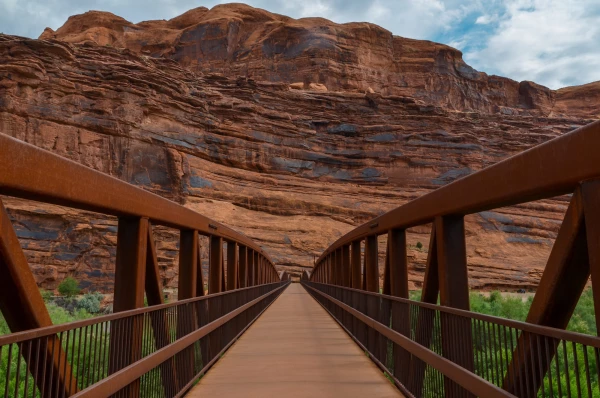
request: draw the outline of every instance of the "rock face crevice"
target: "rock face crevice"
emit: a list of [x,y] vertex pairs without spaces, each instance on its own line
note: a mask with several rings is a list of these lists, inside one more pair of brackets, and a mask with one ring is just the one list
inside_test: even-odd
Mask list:
[[[0,34],[0,131],[181,203],[230,226],[258,241],[281,267],[299,275],[332,242],[358,224],[450,182],[592,121],[598,114],[597,84],[552,91],[534,84],[481,74],[461,62],[458,51],[439,44],[395,37],[383,29],[366,23],[337,25],[322,19],[297,20],[240,5],[222,5],[209,10],[200,8],[168,21],[151,21],[133,24],[111,14],[94,12],[73,17],[55,33],[47,29],[38,41]],[[67,273],[76,277],[89,289],[111,290],[117,221],[100,215],[8,198],[5,202],[40,286],[53,289]],[[564,197],[466,216],[470,284],[476,288],[535,288],[568,203]],[[177,286],[178,231],[156,228],[157,250],[165,285]],[[427,252],[416,245],[428,246],[428,226],[411,229],[408,234],[411,287],[421,285]],[[379,242],[382,266],[385,241]]]

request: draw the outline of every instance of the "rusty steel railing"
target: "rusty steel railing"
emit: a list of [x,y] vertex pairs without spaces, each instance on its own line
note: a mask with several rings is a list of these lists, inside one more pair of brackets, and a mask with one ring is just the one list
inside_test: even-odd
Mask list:
[[[600,332],[600,190],[600,120],[563,135],[447,185],[386,213],[356,228],[337,240],[319,257],[313,270],[302,274],[302,282],[338,286],[407,299],[409,294],[406,232],[408,228],[428,224],[432,225],[421,299],[424,304],[436,304],[469,312],[469,282],[464,219],[465,215],[567,194],[570,201],[526,320],[529,324],[564,330],[584,289],[591,278],[597,328]],[[494,377],[489,376],[489,383],[502,387],[501,392],[530,397],[551,393],[549,396],[586,396],[587,378],[582,384],[580,393],[577,384],[555,393],[548,383],[558,386],[569,366],[573,366],[587,354],[590,367],[580,367],[589,374],[593,393],[597,395],[597,357],[598,337],[590,337],[587,344],[589,351],[571,346],[575,335],[568,334],[554,340],[545,340],[549,329],[537,330],[535,339],[531,333],[518,333],[515,328],[510,341],[513,345],[502,345],[503,362],[494,363]],[[478,369],[476,351],[470,339],[481,338],[466,319],[442,315],[437,326],[428,317],[417,317],[413,326],[427,335],[432,327],[438,329],[442,344],[437,353],[431,350],[436,340],[427,340],[413,347],[426,357],[419,358],[431,367],[436,363],[444,368],[435,368],[443,374],[444,393],[448,396],[470,395],[451,384],[473,378],[453,372],[460,368],[475,376]],[[380,280],[378,238],[386,234],[387,241],[381,287]],[[341,305],[346,312],[361,317],[360,306],[365,304],[360,301]],[[484,326],[497,327],[504,324],[491,321]],[[390,332],[372,324],[381,334]],[[489,344],[500,345],[499,339],[493,338]],[[421,396],[422,391],[417,389],[414,395]],[[553,367],[560,375],[551,374]],[[428,391],[441,391],[430,386]]]
[[[274,286],[282,281],[273,262],[260,246],[246,236],[192,210],[115,178],[0,133],[0,194],[110,215],[118,218],[113,311],[118,313],[143,307],[145,296],[150,307],[164,304],[162,280],[160,276],[152,226],[160,225],[179,230],[178,300],[188,300],[210,294],[209,298],[198,303],[215,302],[215,313],[207,313],[210,320],[236,310],[224,297],[238,297],[237,289],[251,288],[239,292],[263,292],[259,286]],[[162,336],[160,341],[152,343],[146,324],[154,322],[144,309],[140,314],[130,318],[112,318],[108,327],[89,320],[84,329],[58,332],[42,340],[14,342],[5,346],[0,359],[7,358],[0,370],[8,379],[0,393],[10,396],[22,386],[34,391],[33,381],[43,397],[55,392],[60,396],[73,395],[101,376],[116,375],[118,369],[137,363],[139,370],[151,362],[138,363],[140,353],[155,344],[155,348],[170,341]],[[52,322],[4,205],[0,197],[0,309],[12,333],[51,327]],[[101,369],[99,363],[84,355],[83,360],[92,361],[90,366],[71,361],[80,359],[70,348],[80,337],[84,339],[82,351],[89,349],[96,355],[100,355],[85,339],[100,344],[97,339],[108,338],[101,347],[110,355]],[[200,236],[208,237],[209,267],[208,280],[204,280],[201,265]],[[183,322],[176,334],[193,326],[191,314],[183,312],[176,322]],[[177,306],[168,306],[164,323],[172,331],[173,312]],[[173,347],[168,351],[158,350],[152,358],[176,353]],[[178,341],[169,346],[191,351]],[[140,376],[139,385],[148,386],[147,376]],[[180,381],[189,376],[181,371],[175,375]],[[225,291],[232,291],[233,296],[214,296]],[[227,312],[222,312],[218,304],[222,299]],[[30,377],[21,369],[25,362],[29,370]],[[236,305],[246,308],[248,303],[243,300]],[[197,332],[194,338],[200,341],[202,332]],[[206,318],[200,318],[198,324],[206,324]],[[14,388],[10,375],[17,377]],[[210,330],[207,325],[198,330]],[[198,316],[207,315],[199,310]]]
[[[0,337],[0,358],[4,355],[8,366],[0,376],[0,397],[104,397],[109,396],[174,397],[182,395],[274,300],[290,282],[282,281],[172,303],[132,310],[72,323],[47,327]],[[56,361],[72,369],[63,385],[56,382],[54,367],[44,365],[47,358],[59,353]]]
[[[600,393],[599,377],[600,367],[600,339],[591,336],[416,301],[348,288],[302,280],[309,292],[347,331],[371,355],[373,359],[406,394],[418,397],[444,397],[449,395],[512,396],[507,392],[499,391],[503,386],[517,396],[558,397],[594,397]],[[472,362],[467,370],[455,364],[451,360],[473,351]],[[523,368],[531,370],[533,379],[530,384],[518,378],[516,372]],[[534,383],[540,385],[540,391],[536,393],[530,389]],[[525,349],[531,343],[535,350]],[[423,347],[429,348],[425,354]]]

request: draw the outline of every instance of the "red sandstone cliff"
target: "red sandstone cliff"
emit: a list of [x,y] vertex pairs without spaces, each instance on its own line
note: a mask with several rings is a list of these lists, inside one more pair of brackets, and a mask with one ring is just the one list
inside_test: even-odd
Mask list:
[[410,96],[452,110],[535,114],[554,116],[600,117],[600,111],[596,105],[600,100],[600,81],[589,85],[554,91],[531,82],[521,82],[476,71],[463,61],[461,52],[443,44],[395,36],[385,29],[371,23],[355,23],[337,24],[322,18],[294,19],[242,4],[223,4],[210,9],[199,7],[171,20],[149,21],[134,24],[110,13],[94,11],[72,17],[55,32],[47,28],[40,39],[54,38],[71,43],[91,42],[103,46],[125,48],[154,57],[167,57],[194,71],[218,72],[228,76],[241,76],[273,82],[323,84],[329,91],[372,91],[386,95]]
[[[323,36],[336,43],[358,39],[344,48],[360,48],[359,31],[372,30],[397,41],[437,51],[459,54],[446,46],[394,37],[370,24],[336,25],[320,19],[296,20],[237,5],[194,10],[170,21],[154,21],[133,25],[106,12],[73,17],[55,33],[61,40],[32,40],[0,35],[0,133],[11,135],[189,206],[237,229],[260,242],[280,266],[296,272],[312,265],[313,257],[354,226],[451,181],[589,122],[598,112],[598,84],[551,91],[531,83],[515,83],[520,98],[529,98],[528,107],[501,108],[483,88],[492,78],[481,74],[477,84],[449,68],[446,74],[412,66],[414,75],[386,72],[395,79],[405,78],[412,84],[390,92],[375,84],[379,78],[362,72],[381,60],[339,61],[336,51],[325,53],[306,44],[294,59],[283,56],[291,44],[303,41],[290,33],[278,53],[269,58],[262,54],[262,43],[295,25],[306,25],[316,32],[320,23],[338,33]],[[10,199],[6,201],[23,247],[40,284],[51,289],[68,273],[96,288],[111,289],[117,222],[94,214]],[[568,202],[559,198],[467,216],[469,275],[473,288],[535,287]],[[330,92],[316,86],[293,91],[288,83],[300,80],[318,54],[331,60],[326,73],[346,77],[344,88],[328,81]],[[160,228],[157,232],[159,259],[166,285],[176,286],[177,232]],[[408,233],[411,279],[416,287],[421,281],[427,252],[416,248],[417,241],[427,247],[427,228],[415,228]],[[182,39],[183,33],[204,26],[205,35],[220,37],[226,19],[238,23],[240,34],[227,59],[220,41]],[[419,83],[448,88],[446,96],[434,97]],[[237,76],[237,70],[247,59],[255,79]],[[253,39],[246,21],[263,20]],[[377,88],[374,93],[357,92],[363,83]],[[208,54],[216,52],[196,66],[198,50]],[[276,82],[284,69],[290,73],[288,82]],[[211,67],[228,75],[211,73]],[[250,49],[244,56],[239,48]]]

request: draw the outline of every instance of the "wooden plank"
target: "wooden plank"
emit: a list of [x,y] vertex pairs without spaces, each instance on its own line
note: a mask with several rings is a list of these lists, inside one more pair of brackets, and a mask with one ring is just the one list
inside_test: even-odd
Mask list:
[[384,375],[320,305],[308,294],[300,284],[292,283],[282,294],[224,355],[186,396],[190,398],[203,397],[288,397],[292,398],[307,397],[401,397],[400,392],[386,379]]

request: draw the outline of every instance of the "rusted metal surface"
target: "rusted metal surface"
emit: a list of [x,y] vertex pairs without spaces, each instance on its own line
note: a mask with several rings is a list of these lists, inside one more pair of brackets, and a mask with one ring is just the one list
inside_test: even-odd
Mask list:
[[[375,286],[368,284],[374,279],[372,263],[379,256],[370,249],[377,246],[371,240],[388,233],[382,290],[390,295],[407,289],[407,279],[404,274],[405,258],[399,259],[398,253],[405,253],[407,243],[398,235],[409,227],[433,223],[421,300],[426,303],[436,303],[439,297],[441,305],[469,310],[469,299],[464,217],[468,214],[573,192],[572,201],[554,246],[527,319],[531,323],[565,329],[586,284],[591,276],[597,323],[600,327],[600,210],[600,164],[596,159],[600,141],[600,122],[595,122],[445,186],[367,222],[346,234],[325,250],[316,262],[310,281],[332,284],[342,275],[331,269],[331,257],[347,244],[358,248],[365,239],[364,272],[354,268],[363,285],[352,283],[353,287],[372,292],[379,291],[378,279]],[[504,362],[505,367],[495,373],[496,382],[523,396],[536,396],[551,376],[552,361],[558,361],[559,349],[552,341],[545,348],[542,341],[523,332],[514,340],[514,347],[504,347],[512,361]],[[478,367],[476,354],[472,350],[475,327],[462,318],[448,318],[443,313],[438,320],[430,309],[418,307],[414,321],[416,343],[426,347],[438,343],[444,357],[468,370]],[[401,325],[405,324],[406,309],[393,302],[390,307],[374,305],[369,298],[365,304],[361,300],[350,302],[354,308],[377,320],[387,319],[389,311],[393,318],[404,317],[402,321],[392,324],[393,329],[406,336],[406,331]],[[421,396],[426,380],[426,363],[412,356],[409,368],[408,387],[417,396]],[[454,381],[445,378],[443,382],[446,396],[462,396],[470,393],[453,386]],[[359,340],[366,336],[366,348],[375,353],[370,333],[358,328],[356,333]],[[440,341],[436,342],[433,328],[440,329]],[[399,380],[406,372],[393,373]],[[392,275],[397,270],[401,270],[400,275]],[[567,353],[563,342],[563,355]]]
[[[17,237],[3,204],[0,198],[0,308],[5,319],[11,330],[23,330],[44,327],[52,324],[48,311],[21,248]],[[30,372],[38,376],[35,380],[42,397],[48,396],[51,390],[66,394],[77,391],[76,380],[73,376],[71,366],[65,359],[66,357],[56,337],[50,337],[38,343],[37,347],[21,345],[19,351],[25,355],[24,360],[28,360],[27,365]],[[34,349],[42,356],[37,356],[35,361],[31,360]],[[17,355],[18,361],[22,357]],[[5,389],[5,396],[9,389]]]
[[446,215],[465,215],[501,207],[552,197],[573,192],[580,182],[600,177],[600,164],[597,159],[600,146],[600,121],[585,126],[523,152],[473,174],[460,179],[373,219],[344,235],[331,245],[317,260],[317,264],[331,252],[346,244],[373,234],[381,235],[394,228],[406,229],[411,227],[431,223],[435,217]]
[[365,290],[373,292],[379,292],[379,277],[378,254],[377,236],[371,235],[366,238],[365,243],[365,252],[364,256],[365,260],[364,277]]
[[241,286],[238,286],[239,280],[239,274],[238,253],[237,244],[234,242],[227,242],[227,290],[235,290]]
[[[600,180],[595,180],[591,181],[582,182],[580,190],[584,209],[588,256],[589,270],[593,286],[600,287]],[[593,289],[594,302],[594,306],[596,314],[596,327],[600,334],[600,288]]]
[[222,238],[215,236],[210,237],[209,270],[209,284],[208,289],[210,294],[218,293],[223,290],[223,282],[224,278],[223,271],[223,243]]
[[248,258],[247,254],[248,252],[246,246],[240,246],[239,249],[239,287],[244,288],[248,286],[248,279],[247,281],[248,273]]
[[197,230],[204,236],[218,236],[247,246],[269,258],[267,254],[252,240],[228,227],[183,206],[120,180],[8,136],[0,134],[0,194],[49,203],[121,217],[147,217],[153,225],[162,225],[177,229]]
[[152,226],[148,223],[147,247],[146,260],[145,283],[145,291],[149,307],[150,306],[164,304],[163,290],[158,263],[154,238],[152,230]]
[[197,232],[194,230],[180,230],[180,247],[179,266],[178,289],[178,299],[181,300],[196,297],[198,265],[198,257],[199,253],[198,244],[199,246]]
[[[253,279],[253,285],[278,281],[273,263],[259,246],[245,236],[184,207],[109,176],[57,156],[49,152],[0,134],[0,194],[99,212],[119,218],[115,272],[115,287],[114,312],[125,311],[143,306],[145,292],[149,305],[159,305],[164,301],[151,223],[180,229],[179,277],[178,294],[180,300],[204,295],[204,282],[201,267],[198,234],[210,236],[210,292],[225,291],[223,239],[228,241],[229,289],[235,289],[241,285],[237,263],[237,246],[250,250],[256,258],[255,265],[261,259],[262,279]],[[45,336],[34,343],[9,344],[11,357],[26,364],[29,372],[18,366],[15,383],[19,386],[19,377],[32,378],[40,396],[68,396],[83,387],[138,361],[150,346],[159,350],[169,345],[167,335],[181,337],[209,323],[208,318],[220,315],[224,308],[199,304],[186,318],[167,313],[149,318],[137,314],[126,320],[117,317],[102,325],[91,323],[76,331],[66,330],[52,336]],[[51,325],[45,306],[4,208],[0,205],[0,270],[3,276],[0,280],[0,307],[12,332]],[[191,377],[196,358],[189,348],[161,365],[160,376],[162,387],[170,390],[182,388],[182,380]],[[239,326],[231,326],[211,340],[204,339],[199,344],[203,359],[213,355]],[[143,396],[144,379],[132,381],[118,396]],[[79,361],[80,353],[66,352],[71,347],[86,351],[91,355]],[[223,301],[226,308],[233,309],[237,301]],[[148,336],[148,327],[153,337],[152,343]],[[102,365],[104,373],[94,371]]]
[[360,288],[361,284],[361,246],[360,241],[354,241],[351,245],[351,287],[356,289]]

